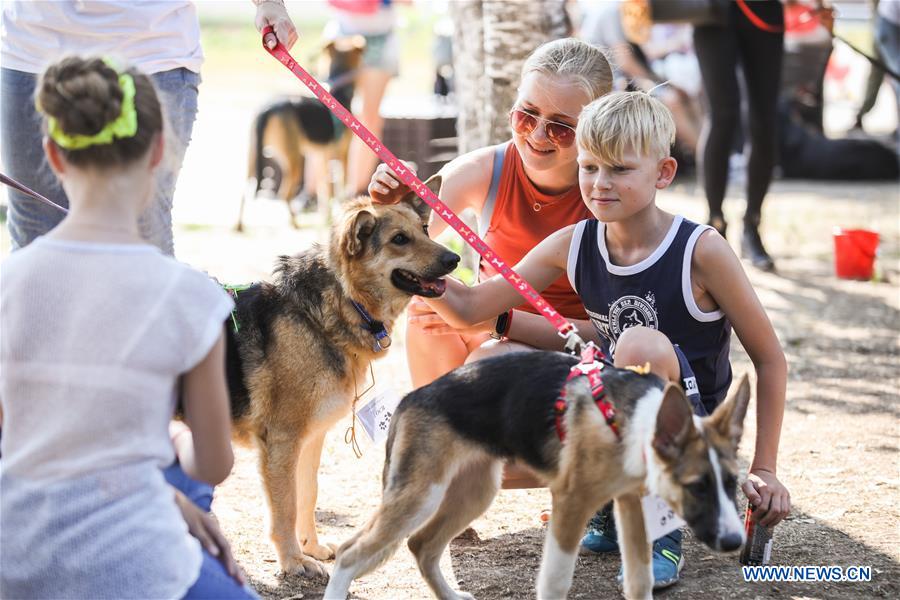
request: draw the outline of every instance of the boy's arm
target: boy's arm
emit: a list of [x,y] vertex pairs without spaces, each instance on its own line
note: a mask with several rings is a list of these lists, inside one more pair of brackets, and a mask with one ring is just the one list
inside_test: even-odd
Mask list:
[[754,514],[763,525],[773,525],[783,519],[790,512],[790,494],[777,478],[777,456],[785,403],[787,372],[786,361],[773,327],[735,254],[721,236],[708,231],[698,241],[692,262],[692,269],[695,281],[709,294],[732,324],[734,330],[753,363],[757,374],[757,437],[748,480],[742,487],[749,500],[762,511]]
[[[522,296],[503,276],[499,274],[475,286],[469,288],[457,280],[447,279],[447,291],[441,298],[424,299],[448,324],[456,328],[464,328],[485,321],[522,303]],[[539,292],[544,290],[566,270],[566,263],[574,224],[551,234],[530,251],[514,268],[515,272]]]
[[[543,350],[564,350],[566,340],[560,336],[557,330],[543,316],[521,310],[513,310],[513,315],[506,335],[510,340],[523,343]],[[475,335],[495,332],[499,315],[482,322],[463,329],[451,326],[421,300],[414,299],[409,307],[410,314],[409,322],[418,324],[427,335],[459,334]],[[599,346],[601,341],[592,323],[588,320],[569,319],[576,326],[579,336],[586,341],[592,341]]]
[[[514,311],[513,319],[507,336],[512,340],[524,343],[537,348],[549,350],[564,351],[566,341],[558,332],[543,316],[523,311]],[[592,323],[588,320],[581,320],[569,319],[576,327],[579,336],[586,341],[592,341],[599,346],[601,341]]]

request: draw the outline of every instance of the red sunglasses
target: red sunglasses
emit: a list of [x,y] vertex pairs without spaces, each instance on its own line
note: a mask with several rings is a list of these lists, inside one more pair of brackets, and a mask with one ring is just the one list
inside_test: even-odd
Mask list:
[[557,146],[561,148],[566,148],[571,147],[575,140],[575,136],[576,132],[574,127],[566,124],[544,118],[526,111],[520,108],[515,108],[510,111],[509,115],[510,125],[515,133],[526,136],[531,134],[537,127],[539,122],[543,122],[545,132],[548,139]]

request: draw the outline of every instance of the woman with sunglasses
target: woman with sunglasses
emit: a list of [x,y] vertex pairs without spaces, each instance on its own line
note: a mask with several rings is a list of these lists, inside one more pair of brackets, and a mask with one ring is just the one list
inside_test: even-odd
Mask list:
[[[479,235],[509,264],[514,264],[550,233],[590,216],[579,195],[574,127],[583,106],[612,89],[612,69],[601,49],[574,38],[551,41],[537,48],[524,63],[516,102],[509,114],[512,139],[499,145],[475,150],[457,158],[443,167],[440,197],[457,214],[469,208],[479,216]],[[410,305],[407,332],[407,356],[414,387],[419,387],[467,362],[500,353],[534,348],[562,349],[563,341],[552,327],[527,304],[467,330],[452,329],[422,301],[416,300]],[[564,276],[545,291],[544,296],[565,317],[577,320],[587,319],[581,302]],[[385,164],[380,164],[367,189],[375,202],[394,203],[408,190]],[[438,217],[433,217],[430,229],[432,237],[439,235],[447,225]],[[478,278],[487,279],[496,272],[482,261]],[[587,333],[593,329],[586,320],[578,329]]]

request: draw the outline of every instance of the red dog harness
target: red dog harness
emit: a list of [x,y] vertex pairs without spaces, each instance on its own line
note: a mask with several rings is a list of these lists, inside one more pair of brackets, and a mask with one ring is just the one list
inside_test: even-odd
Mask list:
[[[566,384],[577,377],[586,376],[589,382],[593,398],[605,421],[617,438],[621,439],[620,431],[615,420],[616,412],[614,406],[605,397],[605,390],[602,378],[602,370],[608,361],[602,351],[597,348],[592,342],[587,342],[581,352],[581,361],[571,368],[566,380]],[[556,428],[560,441],[564,441],[565,437],[564,416],[568,407],[565,384],[555,404],[555,420]]]

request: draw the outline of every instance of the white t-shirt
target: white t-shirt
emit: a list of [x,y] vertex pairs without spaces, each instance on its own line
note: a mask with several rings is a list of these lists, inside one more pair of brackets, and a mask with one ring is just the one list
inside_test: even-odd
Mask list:
[[183,0],[80,0],[46,1],[4,0],[2,18],[2,67],[32,73],[40,73],[49,64],[69,54],[109,56],[150,74],[183,67],[198,73],[203,59],[196,8],[191,2]]
[[221,334],[233,303],[223,290],[202,273],[165,256],[154,246],[98,244],[54,240],[42,237],[5,260],[0,271],[0,403],[3,411],[2,462],[0,466],[0,597],[181,597],[198,577],[201,559],[199,544],[189,533],[160,470],[175,459],[167,428],[175,406],[177,377],[198,365]]

